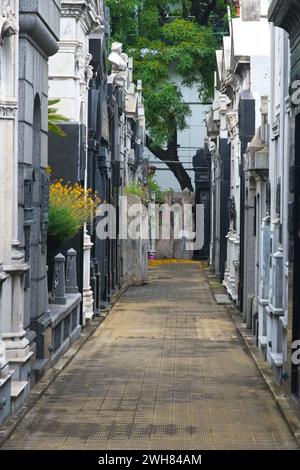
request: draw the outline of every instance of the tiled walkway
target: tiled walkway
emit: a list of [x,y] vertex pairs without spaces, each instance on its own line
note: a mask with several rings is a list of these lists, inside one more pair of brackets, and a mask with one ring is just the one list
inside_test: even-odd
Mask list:
[[151,269],[150,282],[147,286],[130,288],[105,321],[25,418],[4,448],[10,449],[238,449],[293,449],[297,446],[284,420],[275,405],[223,306],[216,305],[200,263],[189,262],[159,266]]

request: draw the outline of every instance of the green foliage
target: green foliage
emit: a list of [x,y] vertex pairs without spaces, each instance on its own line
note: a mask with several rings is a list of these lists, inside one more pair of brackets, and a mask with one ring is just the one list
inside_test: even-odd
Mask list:
[[[213,75],[217,42],[213,27],[199,25],[195,19],[184,19],[181,12],[181,2],[176,1],[152,0],[107,0],[107,4],[110,8],[111,12],[113,40],[122,41],[125,52],[134,58],[134,69],[135,79],[142,79],[146,114],[147,130],[150,135],[155,146],[160,147],[166,146],[174,137],[175,130],[183,130],[188,127],[189,107],[183,101],[180,89],[176,83],[170,80],[170,71],[176,72],[181,78],[183,85],[190,86],[198,84],[201,98],[205,101],[212,97],[213,85]],[[166,17],[171,14],[171,21]]]
[[59,125],[60,123],[65,122],[69,122],[68,118],[64,116],[59,114],[57,108],[53,107],[54,106],[60,102],[60,100],[58,99],[49,99],[48,104],[48,126],[49,132],[51,132],[61,137],[65,137],[66,135]]
[[72,185],[71,183],[63,184],[62,179],[54,182],[50,185],[49,214],[48,235],[59,241],[65,241],[74,237],[90,219],[94,217],[98,206],[100,202],[99,196],[90,189],[86,190],[78,183]]
[[146,199],[146,195],[144,189],[138,183],[132,182],[125,187],[125,194],[128,195],[132,195],[136,196],[142,200],[144,200]]
[[[125,53],[134,58],[134,80],[141,79],[143,83],[143,93],[145,105],[148,145],[156,156],[163,161],[170,160],[178,160],[177,132],[188,128],[188,119],[191,114],[190,108],[183,100],[180,83],[187,87],[198,86],[200,99],[204,102],[211,100],[213,93],[213,81],[215,66],[215,50],[220,46],[222,37],[227,32],[225,26],[227,19],[227,0],[105,0],[111,13],[112,41],[122,42]],[[178,163],[176,170],[169,165],[182,188],[191,186],[190,179],[183,167]]]
[[56,239],[61,242],[68,240],[72,238],[80,231],[81,225],[77,218],[73,214],[69,207],[65,205],[50,205],[49,210],[49,227],[48,232],[50,236]]
[[148,177],[148,189],[150,193],[151,194],[155,195],[155,203],[160,204],[162,204],[166,202],[166,198],[167,198],[170,192],[169,190],[163,191],[162,190],[160,186],[155,179],[154,175],[152,175]]

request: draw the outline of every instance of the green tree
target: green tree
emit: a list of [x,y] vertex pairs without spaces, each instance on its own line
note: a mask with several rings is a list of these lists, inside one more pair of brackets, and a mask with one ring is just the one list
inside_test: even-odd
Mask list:
[[112,40],[123,43],[124,51],[134,58],[134,77],[143,81],[143,93],[145,104],[147,132],[147,146],[157,158],[165,162],[177,179],[182,189],[187,188],[192,191],[193,187],[190,177],[179,160],[178,151],[178,131],[182,131],[188,127],[188,118],[191,113],[188,105],[183,102],[180,87],[170,79],[172,69],[182,78],[182,85],[190,87],[196,84],[199,86],[199,94],[204,103],[210,100],[213,92],[213,73],[215,66],[215,50],[218,46],[218,36],[216,32],[221,28],[226,12],[226,0],[209,0],[205,1],[193,0],[107,0],[107,4],[110,8],[111,16]]

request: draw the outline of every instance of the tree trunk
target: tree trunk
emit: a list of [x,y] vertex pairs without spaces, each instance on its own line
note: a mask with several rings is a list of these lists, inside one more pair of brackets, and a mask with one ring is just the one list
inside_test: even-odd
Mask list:
[[207,2],[207,6],[203,8],[203,2],[199,0],[192,0],[192,10],[199,25],[206,26],[208,25],[208,23],[210,15],[217,5],[217,0],[211,0]]
[[189,15],[189,10],[187,4],[187,0],[182,0],[182,17],[185,19],[187,19]]
[[185,169],[180,161],[178,156],[177,135],[177,130],[175,130],[172,142],[169,143],[167,149],[165,150],[154,146],[151,138],[147,134],[146,139],[146,144],[148,148],[159,160],[163,161],[173,174],[179,183],[182,191],[187,188],[189,191],[193,192],[194,190],[191,179],[189,175]]

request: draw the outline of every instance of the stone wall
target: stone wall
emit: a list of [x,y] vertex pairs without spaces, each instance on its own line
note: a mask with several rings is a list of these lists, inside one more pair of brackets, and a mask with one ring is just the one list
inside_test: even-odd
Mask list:
[[[124,285],[141,285],[147,282],[148,278],[148,239],[144,239],[140,235],[139,239],[133,240],[129,238],[121,241],[121,255],[122,273]],[[139,198],[130,194],[127,198],[128,208],[135,204],[140,204],[141,202]],[[128,225],[131,221],[130,217],[128,219]]]
[[[194,255],[194,252],[186,249],[186,239],[176,239],[176,236],[174,236],[174,219],[172,216],[171,221],[171,225],[170,240],[166,240],[162,238],[160,229],[160,234],[159,238],[155,243],[155,255],[156,259],[192,259]],[[172,192],[168,197],[166,203],[170,206],[174,205],[178,205],[181,209],[183,215],[183,208],[184,204],[189,204],[194,205],[195,201],[195,194],[188,191],[182,192]]]

